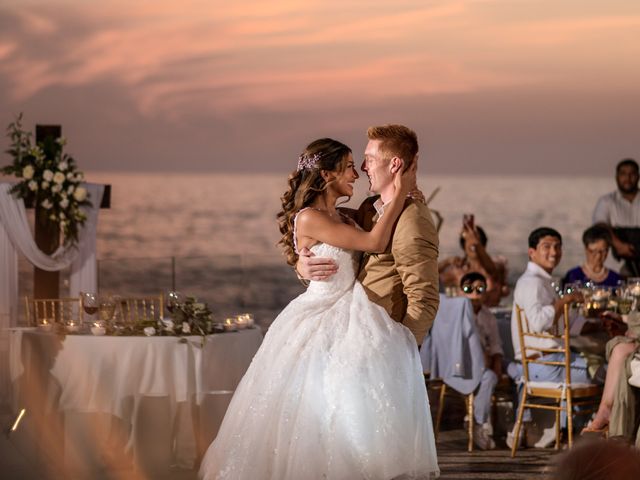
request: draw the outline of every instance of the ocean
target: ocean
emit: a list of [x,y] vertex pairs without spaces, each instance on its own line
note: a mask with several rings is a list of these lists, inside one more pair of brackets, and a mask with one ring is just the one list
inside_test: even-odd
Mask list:
[[[280,235],[277,228],[276,215],[280,207],[280,197],[286,189],[286,174],[190,174],[168,173],[102,173],[87,173],[88,181],[112,185],[111,209],[100,211],[98,234],[99,284],[100,291],[118,294],[149,294],[174,288],[207,301],[219,316],[249,310],[268,324],[284,305],[303,290],[277,245]],[[417,183],[427,197],[439,189],[429,206],[444,218],[440,232],[440,258],[459,253],[458,239],[463,213],[475,213],[475,223],[484,227],[489,239],[488,250],[492,255],[502,255],[508,259],[509,277],[513,283],[526,266],[527,236],[532,229],[544,225],[560,230],[564,240],[564,258],[557,270],[558,276],[583,260],[582,231],[590,225],[592,212],[598,197],[615,188],[614,179],[589,177],[420,175]],[[367,195],[368,182],[364,176],[357,181],[354,195],[346,205],[356,208]],[[28,295],[30,286],[30,267],[22,262],[21,292]]]

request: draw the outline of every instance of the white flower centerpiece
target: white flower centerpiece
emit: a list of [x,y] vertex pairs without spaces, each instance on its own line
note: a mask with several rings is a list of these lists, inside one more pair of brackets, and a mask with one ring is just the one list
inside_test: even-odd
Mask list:
[[8,126],[7,130],[11,143],[7,152],[13,159],[11,164],[0,169],[2,173],[15,176],[20,181],[9,190],[15,196],[45,210],[49,221],[58,226],[63,235],[65,246],[77,244],[80,227],[86,222],[86,216],[80,208],[91,205],[87,191],[81,184],[84,179],[83,173],[77,169],[74,159],[62,151],[66,141],[63,136],[52,141],[32,143],[31,133],[23,130],[21,113],[16,120]]

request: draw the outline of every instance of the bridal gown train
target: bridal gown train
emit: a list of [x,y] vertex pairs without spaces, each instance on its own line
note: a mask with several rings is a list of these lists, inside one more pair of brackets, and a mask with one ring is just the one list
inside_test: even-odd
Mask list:
[[350,252],[325,244],[318,244],[311,248],[315,256],[332,257],[339,265],[338,273],[326,282],[311,282],[306,292],[294,299],[273,322],[250,366],[235,392],[217,436],[206,452],[199,473],[204,479],[289,480],[425,479],[437,477],[439,473],[430,411],[419,357],[414,338],[407,328],[391,319],[384,309],[369,301],[361,284],[355,280],[354,261]]

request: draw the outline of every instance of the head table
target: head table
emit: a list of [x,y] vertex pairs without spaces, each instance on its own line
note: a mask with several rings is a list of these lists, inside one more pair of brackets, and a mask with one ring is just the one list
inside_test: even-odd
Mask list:
[[[33,416],[60,415],[65,444],[64,458],[67,462],[91,456],[88,451],[86,426],[78,425],[77,414],[98,414],[118,418],[126,427],[126,450],[144,450],[147,443],[166,443],[165,459],[169,464],[193,467],[202,451],[214,437],[232,395],[262,341],[261,331],[257,328],[211,335],[178,337],[174,336],[125,336],[57,335],[33,329],[12,329],[10,333],[10,372],[15,391],[14,397],[17,409],[23,406],[34,411]],[[109,437],[109,431],[102,431],[101,438]],[[94,449],[99,450],[106,447],[95,445]]]

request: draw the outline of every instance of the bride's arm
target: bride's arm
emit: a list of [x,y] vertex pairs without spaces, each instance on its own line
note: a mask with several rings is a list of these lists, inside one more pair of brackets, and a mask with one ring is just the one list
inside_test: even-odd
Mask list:
[[297,221],[297,228],[298,240],[300,244],[305,243],[304,238],[310,239],[342,248],[374,253],[379,253],[384,251],[390,240],[393,227],[403,208],[406,195],[414,182],[415,168],[410,168],[403,174],[401,166],[394,178],[395,189],[393,199],[385,207],[385,213],[377,222],[370,232],[360,230],[353,226],[333,221],[325,212],[309,209],[300,214]]

